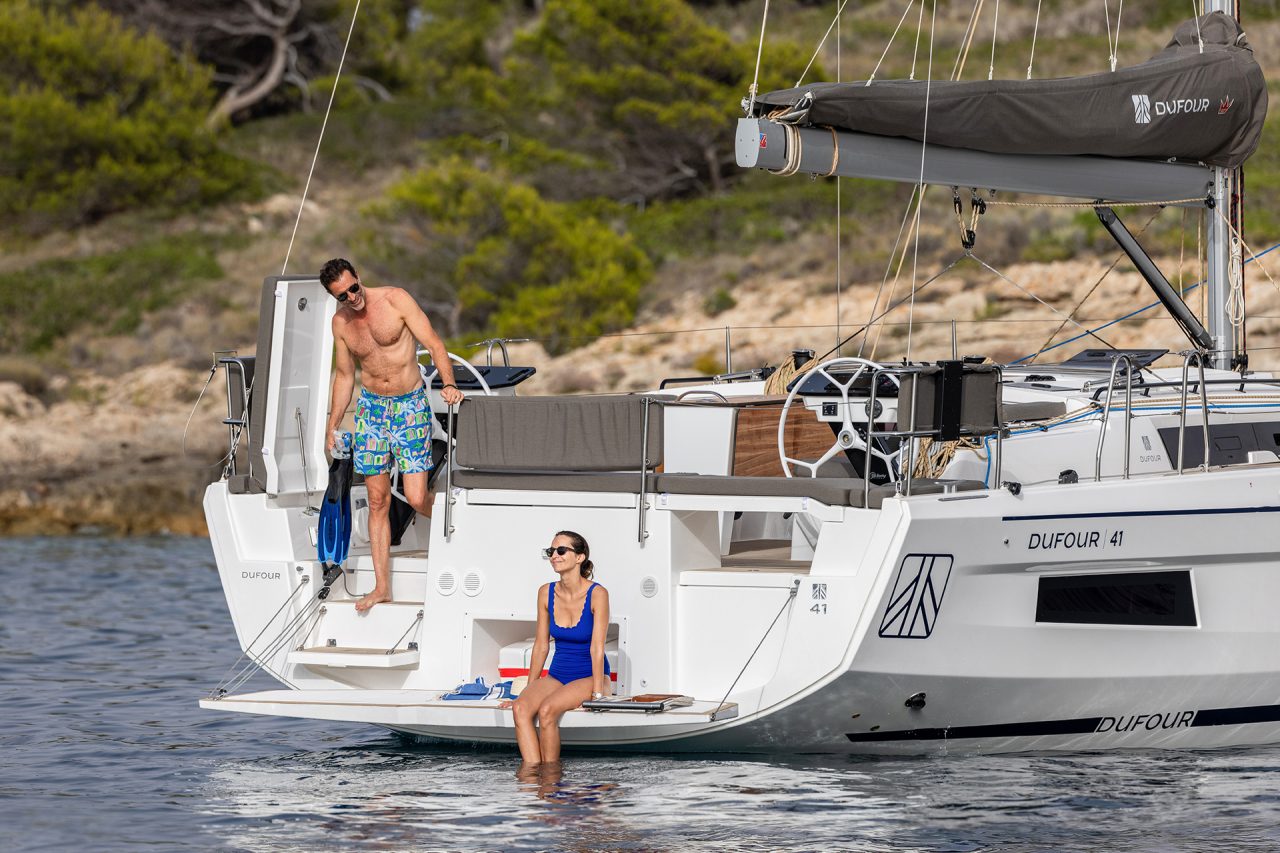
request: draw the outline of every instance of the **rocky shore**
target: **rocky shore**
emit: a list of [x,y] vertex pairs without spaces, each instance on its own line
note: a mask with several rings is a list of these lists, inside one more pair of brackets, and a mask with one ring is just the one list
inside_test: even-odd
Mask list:
[[207,535],[200,504],[204,486],[219,475],[218,457],[225,452],[226,429],[220,423],[225,405],[220,377],[214,379],[191,420],[184,447],[183,430],[205,376],[168,363],[139,369],[115,379],[85,377],[72,389],[54,387],[51,392],[65,394],[65,398],[49,406],[11,382],[0,383],[0,535],[60,535],[78,531],[141,535],[158,533]]
[[[44,401],[11,382],[0,382],[0,535],[56,535],[88,531],[137,535],[160,533],[207,535],[200,502],[205,486],[220,475],[227,440],[223,378],[219,372],[196,406],[207,372],[164,361],[110,378],[91,375],[51,381]],[[525,394],[561,394],[635,390],[654,387],[664,377],[700,375],[724,370],[725,326],[730,326],[735,370],[781,362],[793,348],[829,350],[836,340],[834,292],[826,269],[782,275],[765,263],[741,270],[730,307],[709,314],[705,286],[676,289],[653,300],[632,330],[600,339],[553,359],[536,342],[511,346],[511,362],[536,366],[538,373],[519,389]],[[1065,314],[1092,292],[1077,317],[1092,327],[1154,301],[1135,271],[1117,269],[1094,291],[1108,264],[1096,258],[1045,264],[1015,265],[1004,272],[1018,287],[967,271],[938,280],[917,296],[911,344],[914,359],[948,357],[954,326],[959,352],[1010,360],[1035,351],[1060,325],[1054,341],[1080,335],[1080,330],[1036,300],[1043,299]],[[1280,334],[1280,289],[1261,274],[1251,275],[1247,303],[1253,320],[1249,342],[1256,355],[1252,367],[1265,371],[1274,364],[1275,337]],[[1154,310],[1102,332],[1102,339],[1114,346],[1163,346],[1175,351],[1187,345],[1162,311]],[[868,319],[879,283],[848,287],[841,296],[841,333],[848,334]],[[901,358],[908,344],[905,307],[872,340],[876,358]],[[724,270],[687,264],[680,271],[693,280],[715,280]],[[1049,362],[1102,342],[1086,337],[1045,356]]]

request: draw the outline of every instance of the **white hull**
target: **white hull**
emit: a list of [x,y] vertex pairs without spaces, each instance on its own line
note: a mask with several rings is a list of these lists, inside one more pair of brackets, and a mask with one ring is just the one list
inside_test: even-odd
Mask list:
[[[1174,371],[1152,376],[1148,388],[1104,414],[1096,399],[1108,383],[1105,370],[1050,365],[988,385],[1025,418],[996,449],[989,438],[956,450],[928,492],[869,499],[862,480],[744,477],[735,472],[741,425],[732,395],[760,394],[760,384],[717,385],[715,405],[663,406],[660,454],[667,474],[625,472],[623,464],[560,477],[579,454],[608,458],[622,430],[650,442],[649,409],[634,398],[542,404],[491,402],[464,411],[457,454],[472,478],[437,493],[433,519],[419,518],[393,553],[392,601],[357,615],[353,600],[372,587],[372,562],[358,522],[346,573],[320,602],[313,489],[324,460],[319,424],[329,378],[328,302],[313,281],[275,280],[268,380],[254,391],[255,406],[267,408],[260,444],[267,485],[256,490],[231,477],[207,488],[204,505],[223,586],[242,649],[290,690],[206,699],[205,708],[373,724],[413,734],[458,741],[513,743],[512,716],[493,701],[462,703],[439,699],[462,682],[510,678],[509,655],[536,632],[535,591],[551,574],[537,553],[557,530],[571,528],[585,535],[611,600],[609,643],[619,695],[665,693],[692,696],[692,707],[660,713],[570,711],[561,730],[571,748],[908,753],[1222,746],[1280,741],[1280,622],[1271,603],[1280,599],[1280,391],[1271,380],[1213,372],[1212,417],[1210,467],[1199,469],[1204,433],[1184,433],[1188,471],[1176,473],[1181,410]],[[484,445],[463,444],[468,416],[499,431],[505,416],[520,427],[530,407],[586,431],[580,441],[545,444],[539,453],[570,445],[548,474],[485,473]],[[881,409],[846,392],[847,399],[805,391],[789,417],[840,421],[876,409],[879,421],[903,417],[898,404]],[[599,405],[610,406],[607,426],[589,426]],[[644,408],[644,431],[626,414]]]
[[[644,549],[626,538],[635,512],[628,507],[574,507],[577,526],[590,531],[624,636],[623,692],[664,689],[696,696],[703,711],[682,722],[675,716],[574,712],[562,724],[567,745],[700,750],[911,753],[1199,747],[1270,743],[1280,738],[1280,638],[1270,602],[1280,594],[1274,513],[1280,510],[1280,466],[1269,465],[1176,476],[1026,488],[1016,497],[1001,489],[960,500],[925,496],[887,501],[882,511],[844,508],[824,525],[817,555],[806,571],[738,571],[695,566],[719,557],[700,550],[715,514],[657,506]],[[530,627],[539,564],[511,544],[531,542],[565,515],[565,507],[502,505],[527,496],[491,494],[485,504],[458,503],[452,543],[436,535],[420,573],[411,572],[413,557],[398,558],[396,599],[413,599],[391,632],[408,624],[409,609],[425,609],[418,663],[400,669],[296,664],[283,648],[269,667],[300,689],[288,702],[206,701],[205,706],[308,718],[362,721],[413,734],[458,741],[513,742],[510,714],[490,705],[460,707],[433,698],[479,673],[503,637],[483,636],[512,619]],[[1191,627],[1048,625],[1035,622],[1036,582],[1043,574],[1134,569],[1191,569],[1199,624]],[[899,566],[913,554],[948,554],[954,559],[927,636],[881,636]],[[220,565],[234,613],[269,615],[300,575],[317,571],[313,560],[232,560],[216,534]],[[799,591],[714,720],[710,715],[798,580]],[[1028,549],[1033,533],[1045,542],[1064,532],[1105,543],[1121,531],[1117,547]],[[439,593],[440,573],[482,572],[483,591]],[[213,519],[235,503],[266,500],[260,496],[230,496],[215,483],[206,499]],[[369,585],[367,559],[357,559],[357,589]],[[659,594],[644,598],[642,578],[658,578]],[[924,708],[907,708],[907,698],[925,693]],[[507,532],[496,541],[487,525],[495,521]],[[332,612],[348,606],[335,591]]]

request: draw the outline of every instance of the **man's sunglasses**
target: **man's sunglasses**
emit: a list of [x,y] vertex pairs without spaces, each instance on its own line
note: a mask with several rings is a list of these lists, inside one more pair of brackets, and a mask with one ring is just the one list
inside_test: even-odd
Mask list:
[[563,557],[568,552],[581,553],[569,546],[557,546],[543,549],[541,553],[545,559],[550,559],[553,553]]
[[352,286],[342,293],[335,296],[338,302],[345,303],[350,297],[359,293],[361,288],[359,281],[356,281]]

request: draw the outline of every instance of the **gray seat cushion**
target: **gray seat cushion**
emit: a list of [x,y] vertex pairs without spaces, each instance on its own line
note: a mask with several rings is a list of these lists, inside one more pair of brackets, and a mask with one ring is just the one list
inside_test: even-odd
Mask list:
[[[885,499],[897,495],[895,487],[886,485],[873,485],[867,491],[864,480],[857,478],[809,478],[743,477],[688,474],[659,474],[656,479],[656,491],[674,494],[688,494],[736,496],[808,497],[831,506],[846,506],[862,507],[869,490],[870,508],[879,508]],[[912,495],[941,494],[952,484],[956,491],[969,491],[985,488],[982,482],[971,480],[944,481],[920,478],[912,482]]]
[[660,474],[657,478],[657,491],[675,494],[687,494],[744,496],[809,497],[832,506],[846,505],[851,488],[857,487],[861,493],[862,480],[850,478],[819,478],[703,475],[697,474]]
[[1006,422],[1020,422],[1051,419],[1066,414],[1066,404],[1058,401],[1036,401],[1032,402],[1011,403],[1007,402],[1003,403],[1003,414]]
[[[497,472],[456,469],[452,475],[452,484],[462,488],[596,492],[612,492],[638,494],[640,490],[640,472],[580,472],[565,473],[523,472]],[[652,489],[655,475],[649,474],[648,485]]]
[[574,397],[469,397],[462,403],[458,417],[455,457],[460,466],[485,471],[637,471],[637,477],[646,458],[651,469],[662,463],[663,406],[649,406],[647,429],[648,451],[644,451],[642,438],[646,436],[644,397],[636,395],[602,395]]

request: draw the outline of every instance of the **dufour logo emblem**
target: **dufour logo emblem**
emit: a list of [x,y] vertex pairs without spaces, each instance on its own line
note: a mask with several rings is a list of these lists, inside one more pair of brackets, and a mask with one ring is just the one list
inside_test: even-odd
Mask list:
[[1139,124],[1146,124],[1151,122],[1151,107],[1149,97],[1144,94],[1132,95],[1133,104],[1135,112],[1135,122]]
[[928,638],[936,623],[954,561],[951,554],[908,554],[902,559],[878,634],[884,638]]
[[[1208,112],[1211,108],[1211,101],[1207,98],[1183,98],[1152,102],[1147,94],[1131,95],[1135,117],[1135,124],[1151,124],[1153,115],[1157,117],[1190,113],[1199,113]],[[1219,115],[1229,110],[1232,102],[1227,97],[1219,105]]]

